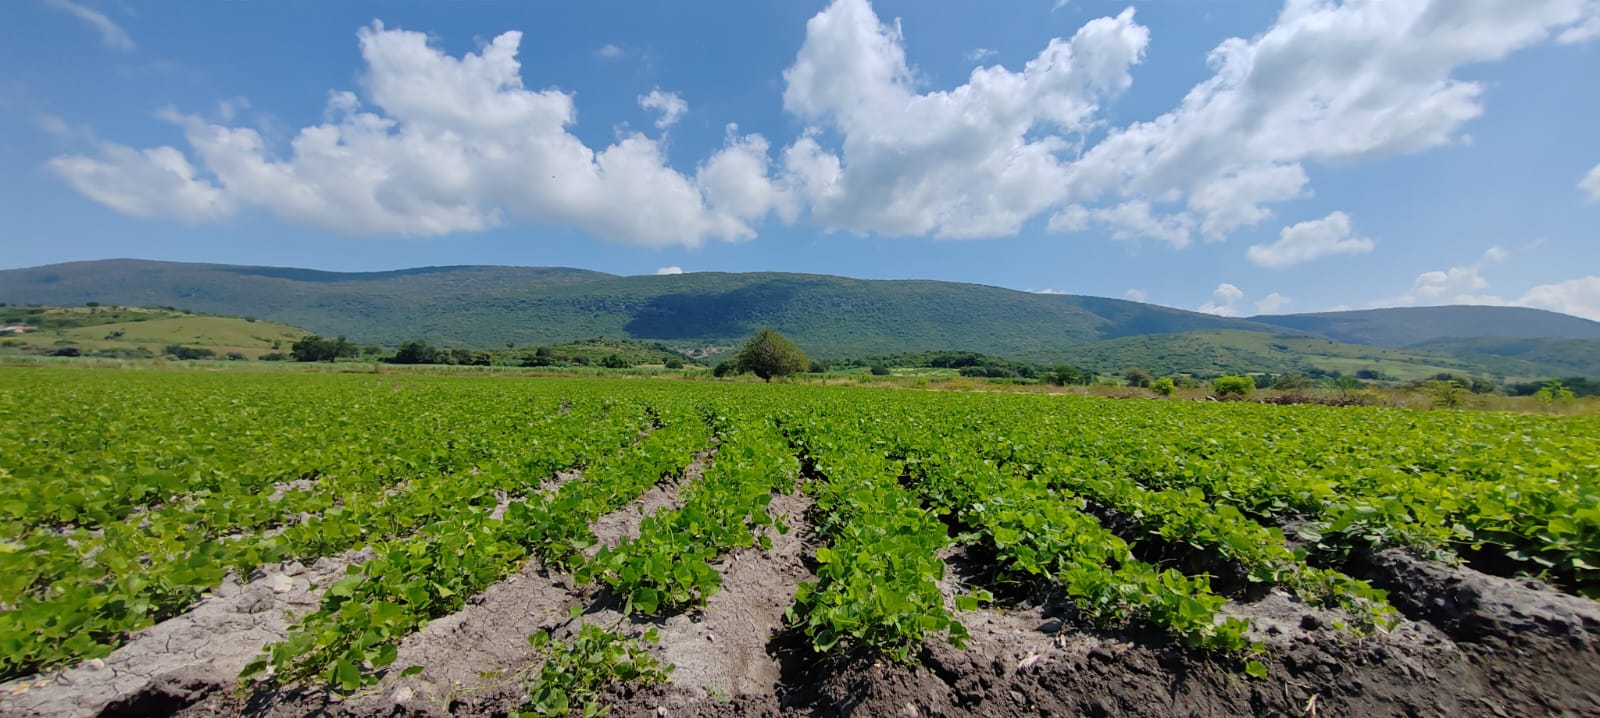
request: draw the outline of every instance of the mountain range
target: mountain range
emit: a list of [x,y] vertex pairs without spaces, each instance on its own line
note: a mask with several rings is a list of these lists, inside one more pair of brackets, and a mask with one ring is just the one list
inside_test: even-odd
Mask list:
[[571,268],[460,266],[352,273],[286,268],[113,259],[0,271],[0,304],[170,306],[199,312],[258,317],[362,343],[394,345],[413,339],[461,347],[534,346],[595,337],[641,339],[715,355],[728,351],[759,327],[775,327],[819,358],[862,357],[940,349],[963,350],[1041,362],[1070,362],[1105,372],[1135,366],[1158,372],[1370,370],[1403,379],[1447,371],[1524,378],[1558,375],[1600,376],[1600,322],[1529,308],[1468,306],[1423,307],[1230,318],[1119,299],[1023,292],[982,285],[923,280],[863,280],[836,276],[770,272],[624,276]]

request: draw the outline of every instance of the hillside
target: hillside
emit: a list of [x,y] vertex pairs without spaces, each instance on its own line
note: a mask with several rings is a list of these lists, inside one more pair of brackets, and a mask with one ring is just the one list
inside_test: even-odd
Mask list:
[[0,306],[0,325],[22,324],[37,328],[33,331],[0,339],[0,345],[9,350],[45,353],[71,347],[83,353],[102,353],[129,356],[159,355],[167,346],[174,344],[213,351],[219,357],[236,354],[253,359],[269,353],[286,353],[294,342],[307,334],[306,330],[252,317],[213,316],[165,308],[114,306],[40,307]]
[[710,273],[625,277],[572,269],[495,267],[446,267],[354,274],[292,269],[108,259],[0,272],[0,302],[81,305],[86,302],[175,306],[208,313],[260,316],[362,343],[397,344],[416,337],[454,346],[540,345],[597,337],[627,337],[687,347],[729,348],[760,326],[775,326],[821,358],[939,349],[971,349],[993,354],[1052,353],[1069,346],[1130,334],[1205,329],[1267,329],[1267,325],[1120,300],[1029,293],[984,286],[932,281],[887,281],[786,273]]
[[1444,339],[1495,338],[1600,339],[1600,323],[1559,313],[1516,307],[1482,306],[1443,306],[1381,309],[1252,317],[1252,321],[1275,325],[1348,343],[1390,347],[1409,347]]
[[1442,351],[1401,350],[1344,343],[1322,338],[1235,330],[1215,330],[1168,334],[1133,336],[1089,344],[1068,351],[1072,363],[1103,373],[1115,372],[1133,366],[1160,374],[1184,372],[1202,375],[1254,372],[1283,373],[1332,373],[1355,374],[1364,370],[1399,380],[1419,379],[1442,373],[1490,374],[1517,377],[1549,374],[1551,368],[1532,362],[1489,356],[1467,358]]
[[254,316],[365,344],[396,345],[415,338],[453,347],[547,346],[596,338],[641,340],[716,359],[763,325],[780,329],[819,359],[872,356],[934,350],[962,350],[1048,363],[1070,361],[1109,372],[1133,365],[1164,372],[1377,370],[1392,376],[1423,376],[1446,371],[1528,378],[1553,375],[1599,375],[1600,323],[1540,310],[1502,307],[1434,307],[1229,318],[1117,299],[1030,293],[980,285],[921,280],[867,280],[793,273],[696,273],[662,276],[620,276],[577,269],[483,266],[434,267],[366,273],[134,260],[107,260],[0,271],[0,301],[7,304],[165,306],[209,314]]

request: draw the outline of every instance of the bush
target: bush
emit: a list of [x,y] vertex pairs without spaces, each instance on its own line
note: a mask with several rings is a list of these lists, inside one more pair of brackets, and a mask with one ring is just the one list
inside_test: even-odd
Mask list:
[[734,362],[730,360],[721,362],[714,367],[713,375],[720,378],[738,374],[737,368]]
[[1575,398],[1574,392],[1566,388],[1561,380],[1549,380],[1533,395],[1540,401],[1547,404],[1559,401],[1571,400]]
[[226,354],[226,358],[231,361],[244,361],[248,359],[246,355],[240,352],[230,352]]
[[215,352],[210,349],[198,347],[189,347],[178,344],[169,344],[164,348],[163,353],[174,357],[180,360],[192,360],[211,359],[215,357]]
[[402,345],[393,358],[387,361],[397,364],[444,364],[447,360],[443,351],[421,340],[413,340]]
[[886,376],[892,374],[889,368],[881,364],[874,364],[869,369],[870,374],[874,376]]
[[1162,396],[1171,396],[1174,392],[1176,387],[1174,380],[1170,377],[1162,377],[1154,382],[1151,388],[1157,393]]
[[1149,372],[1142,369],[1134,368],[1129,368],[1122,373],[1125,378],[1128,386],[1140,388],[1150,388],[1154,382],[1154,378]]
[[290,357],[280,352],[274,352],[270,353],[264,354],[257,358],[260,361],[266,361],[270,362],[277,361],[288,361]]
[[677,357],[670,357],[664,361],[665,368],[670,369],[681,369],[685,366],[683,360]]
[[1248,396],[1256,387],[1255,381],[1249,376],[1225,376],[1218,377],[1212,381],[1212,389],[1220,398],[1242,398]]
[[1453,380],[1441,380],[1437,379],[1424,384],[1424,389],[1431,398],[1435,408],[1460,408],[1465,402],[1467,391],[1463,385]]
[[342,357],[356,357],[360,349],[342,336],[330,340],[313,334],[294,342],[290,351],[297,362],[331,362]]
[[631,365],[617,354],[613,353],[605,357],[601,363],[604,368],[615,369],[622,369],[629,368]]

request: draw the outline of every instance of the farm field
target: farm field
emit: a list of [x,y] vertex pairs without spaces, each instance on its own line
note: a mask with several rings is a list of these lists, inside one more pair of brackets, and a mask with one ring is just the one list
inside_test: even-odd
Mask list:
[[1600,715],[1600,418],[1096,398],[662,380],[125,371],[26,366],[0,373],[0,715],[581,715],[608,707],[614,715]]

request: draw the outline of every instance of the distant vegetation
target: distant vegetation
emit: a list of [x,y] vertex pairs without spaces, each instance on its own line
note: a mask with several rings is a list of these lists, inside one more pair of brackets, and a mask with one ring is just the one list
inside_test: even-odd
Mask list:
[[[540,368],[716,365],[734,356],[743,340],[767,326],[803,346],[816,371],[890,376],[908,369],[994,380],[1049,382],[1057,366],[1073,367],[1071,384],[1141,368],[1153,381],[1173,376],[1174,387],[1225,375],[1303,376],[1327,384],[1348,376],[1364,382],[1414,382],[1445,374],[1507,384],[1541,382],[1553,377],[1600,377],[1600,323],[1549,312],[1508,307],[1431,307],[1231,319],[1118,299],[1034,294],[978,285],[928,281],[870,281],[819,275],[767,273],[624,277],[564,268],[440,267],[373,273],[332,273],[313,270],[115,260],[0,271],[0,301],[71,304],[70,310],[6,306],[5,320],[37,326],[28,336],[0,337],[0,348],[31,353],[134,358],[162,356],[169,345],[211,350],[218,357],[297,359],[290,347],[308,333],[276,322],[302,326],[322,337],[344,337],[362,359],[413,363]],[[210,328],[200,319],[249,314]],[[179,304],[210,316],[170,309]]]
[[[716,363],[761,327],[771,327],[803,346],[818,361],[961,349],[1045,366],[1066,363],[1108,373],[1139,365],[1159,373],[1208,373],[1377,370],[1398,377],[1420,377],[1443,371],[1522,377],[1599,374],[1600,323],[1547,312],[1505,307],[1437,307],[1237,319],[1116,299],[1034,294],[984,286],[932,281],[872,281],[817,275],[766,273],[622,277],[564,268],[442,267],[375,273],[330,273],[311,270],[117,260],[0,271],[0,302],[176,305],[219,314],[256,315],[365,345],[395,347],[415,339],[451,348],[552,347],[590,337],[658,343]],[[1307,356],[1312,342],[1321,342],[1326,350]],[[1269,351],[1268,344],[1285,344],[1287,351]],[[1392,354],[1356,346],[1399,350]]]
[[0,351],[7,353],[133,359],[148,359],[164,356],[187,360],[222,358],[244,360],[289,351],[289,347],[307,334],[304,330],[251,317],[235,317],[195,313],[169,306],[157,307],[112,306],[92,302],[88,305],[69,307],[25,306],[0,306],[0,327],[17,327],[0,336]]

